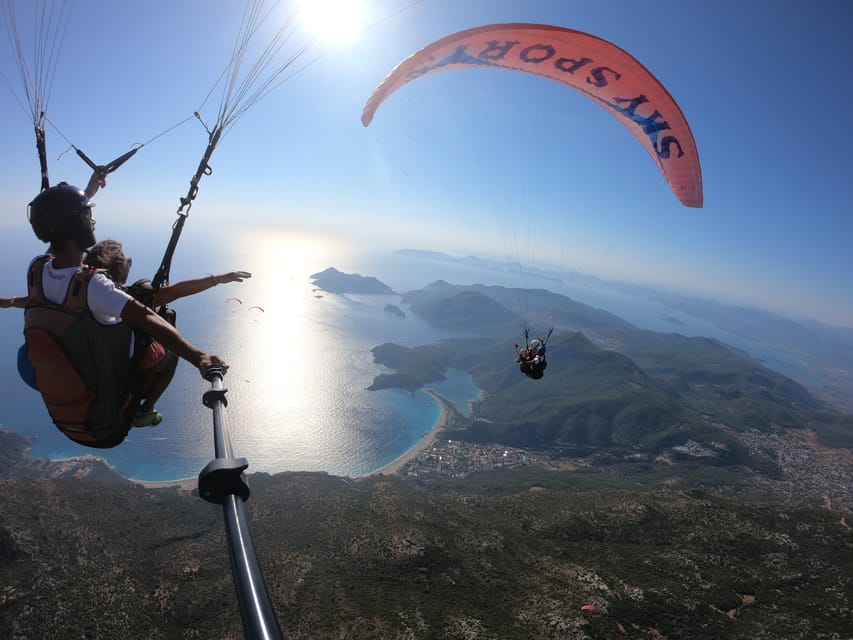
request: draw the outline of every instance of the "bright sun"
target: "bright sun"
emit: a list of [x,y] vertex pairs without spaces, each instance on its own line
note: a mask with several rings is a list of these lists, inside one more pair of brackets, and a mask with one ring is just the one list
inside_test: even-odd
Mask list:
[[363,25],[365,16],[365,5],[363,0],[302,0],[300,4],[299,13],[301,23],[310,34],[324,44],[332,45],[345,44],[353,41],[359,34]]

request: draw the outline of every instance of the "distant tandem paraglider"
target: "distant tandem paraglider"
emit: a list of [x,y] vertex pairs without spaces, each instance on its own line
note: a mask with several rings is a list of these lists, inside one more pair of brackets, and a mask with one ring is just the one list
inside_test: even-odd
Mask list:
[[526,327],[524,332],[525,342],[525,347],[521,348],[516,343],[515,348],[517,353],[517,357],[516,361],[519,365],[520,371],[530,378],[536,380],[541,379],[547,366],[546,355],[546,344],[552,333],[555,327],[551,326],[545,338],[535,338],[531,340],[529,337],[529,331]]
[[702,176],[696,144],[685,116],[666,88],[635,58],[616,45],[590,34],[556,26],[539,24],[512,23],[487,25],[462,31],[433,42],[398,65],[380,84],[367,101],[360,120],[368,127],[380,105],[394,92],[408,82],[437,71],[464,68],[489,68],[521,71],[556,80],[581,92],[611,113],[633,133],[654,160],[676,197],[687,207],[701,207],[703,203]]

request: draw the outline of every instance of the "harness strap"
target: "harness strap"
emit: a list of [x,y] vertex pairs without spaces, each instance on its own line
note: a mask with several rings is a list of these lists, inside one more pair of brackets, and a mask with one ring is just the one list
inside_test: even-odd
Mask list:
[[34,124],[36,139],[36,146],[39,158],[41,177],[41,183],[40,190],[43,191],[50,187],[47,162],[45,135],[44,127],[38,121]]
[[180,205],[177,211],[177,218],[173,225],[171,235],[161,263],[152,281],[152,288],[156,291],[169,282],[171,262],[187,217],[198,192],[198,185],[203,176],[211,175],[212,171],[209,161],[222,135],[222,130],[221,126],[216,126],[209,134],[209,141],[196,172],[190,181],[190,186],[185,197],[180,198]]
[[29,271],[27,280],[28,284],[28,295],[32,304],[44,304],[46,301],[43,290],[42,282],[43,274],[43,268],[45,264],[53,259],[53,255],[47,254],[36,259],[31,266]]
[[88,309],[88,285],[96,270],[90,268],[75,273],[69,285],[63,305],[65,307],[76,312],[82,312]]
[[[74,274],[69,284],[62,306],[74,312],[82,312],[88,309],[88,285],[92,277],[98,270],[90,267]],[[47,299],[44,293],[43,280],[44,267],[55,258],[52,254],[47,254],[36,259],[31,266],[28,276],[28,294],[31,300],[31,306],[38,305],[51,304]]]

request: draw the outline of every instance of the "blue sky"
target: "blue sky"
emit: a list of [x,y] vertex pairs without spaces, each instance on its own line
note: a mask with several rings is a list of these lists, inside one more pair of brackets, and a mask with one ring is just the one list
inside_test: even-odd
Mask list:
[[[364,0],[367,24],[350,43],[336,43],[322,33],[297,30],[293,45],[312,40],[312,47],[299,61],[311,63],[244,114],[219,145],[192,211],[190,225],[239,224],[342,234],[370,248],[426,248],[458,254],[498,255],[616,279],[664,286],[853,327],[853,128],[848,123],[852,95],[853,5],[843,0],[817,2],[658,0],[651,2],[544,0]],[[211,122],[219,93],[202,103],[230,55],[244,3],[191,0],[153,0],[143,3],[78,0],[72,11],[48,101],[48,154],[52,181],[86,182],[89,170],[68,148],[62,134],[98,162],[106,162],[190,117],[189,121],[151,142],[114,175],[96,199],[99,235],[118,235],[134,224],[169,226],[207,142],[206,132],[191,116],[196,109]],[[368,129],[359,122],[362,107],[377,84],[400,60],[436,39],[462,29],[497,22],[538,22],[570,27],[610,40],[633,54],[662,81],[686,114],[698,146],[704,177],[705,207],[691,210],[680,205],[637,140],[600,107],[564,86],[520,73],[473,70],[434,74],[402,88],[382,106]],[[0,34],[0,124],[1,129],[0,216],[3,225],[25,225],[24,206],[38,190],[39,177],[30,118],[19,104],[21,86],[5,29]],[[30,46],[32,2],[15,2],[22,39]],[[264,44],[279,14],[272,13],[257,38]]]

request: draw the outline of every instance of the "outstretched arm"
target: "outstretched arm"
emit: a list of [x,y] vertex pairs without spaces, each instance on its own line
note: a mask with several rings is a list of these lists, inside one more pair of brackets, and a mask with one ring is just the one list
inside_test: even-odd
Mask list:
[[106,186],[105,174],[95,170],[91,176],[84,192],[87,198],[91,198],[96,194],[99,189]]
[[203,352],[192,344],[185,338],[170,324],[149,308],[134,300],[129,300],[125,306],[121,315],[122,320],[135,327],[140,329],[162,344],[166,348],[199,369],[201,375],[205,376],[209,367],[214,364],[221,365],[227,372],[228,366],[219,356]]
[[172,285],[164,286],[154,293],[153,304],[155,308],[172,302],[178,299],[202,292],[217,285],[232,282],[242,282],[243,280],[251,277],[251,273],[244,271],[235,271],[217,275],[213,275],[196,279],[182,281]]
[[29,303],[29,296],[24,296],[22,297],[16,297],[6,298],[0,297],[0,308],[26,308]]

